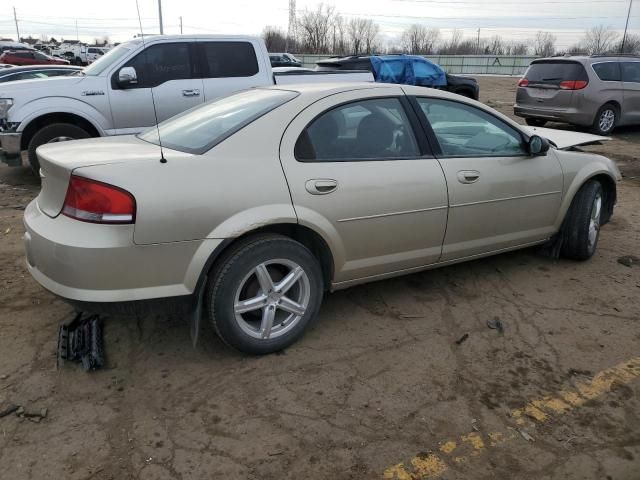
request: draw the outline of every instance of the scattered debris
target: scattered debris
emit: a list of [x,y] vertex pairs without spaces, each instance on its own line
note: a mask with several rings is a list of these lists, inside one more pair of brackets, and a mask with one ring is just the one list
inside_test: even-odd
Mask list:
[[103,367],[105,362],[104,354],[102,319],[97,315],[90,315],[83,318],[83,313],[79,312],[73,320],[68,324],[64,324],[60,327],[58,337],[58,345],[57,368],[65,360],[81,362],[85,370],[94,370]]
[[526,431],[522,429],[517,429],[518,433],[527,441],[529,442],[533,442],[535,441],[533,437],[526,432]]
[[11,414],[17,411],[20,407],[17,405],[10,405],[10,406],[0,412],[0,418],[2,418]]
[[11,227],[10,227],[6,229],[4,233],[5,234],[9,234],[11,231],[12,230]]
[[479,432],[480,431],[477,425],[477,418],[476,420],[475,418],[471,420],[472,429],[477,432]]
[[469,338],[469,334],[467,333],[464,334],[464,335],[457,340],[456,339],[455,344],[460,345],[464,342]]
[[26,207],[22,205],[18,205],[18,206],[11,207],[15,210],[19,210],[23,211],[27,208]]
[[427,316],[423,314],[400,314],[398,317],[401,319],[411,319],[424,318]]
[[494,317],[494,318],[487,321],[487,327],[491,329],[497,330],[500,335],[504,334],[504,326],[500,319],[498,317]]
[[617,262],[625,266],[629,267],[640,264],[640,260],[637,256],[631,255],[625,255],[625,256],[618,257]]
[[1,376],[0,374],[0,380],[4,380],[8,378],[10,376],[6,374],[2,374]]

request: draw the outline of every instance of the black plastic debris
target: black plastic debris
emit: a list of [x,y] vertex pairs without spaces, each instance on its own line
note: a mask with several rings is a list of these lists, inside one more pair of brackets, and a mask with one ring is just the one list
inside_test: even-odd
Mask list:
[[467,333],[464,334],[464,335],[457,340],[455,342],[456,345],[460,345],[464,342],[469,338],[469,334]]
[[87,371],[99,369],[104,366],[105,361],[103,337],[103,323],[101,318],[97,315],[91,315],[85,316],[81,311],[70,323],[64,324],[60,327],[58,336],[57,365],[58,367],[66,360],[82,363],[83,368]]

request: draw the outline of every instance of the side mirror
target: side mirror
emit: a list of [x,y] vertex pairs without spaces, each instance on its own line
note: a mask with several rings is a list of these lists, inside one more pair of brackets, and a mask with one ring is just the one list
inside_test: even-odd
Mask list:
[[531,156],[535,156],[546,155],[546,153],[550,147],[549,141],[546,139],[537,135],[533,135],[529,138],[528,145],[528,151]]
[[122,87],[124,87],[137,84],[138,82],[137,77],[137,73],[134,67],[128,66],[130,67],[124,67],[118,71],[118,84]]

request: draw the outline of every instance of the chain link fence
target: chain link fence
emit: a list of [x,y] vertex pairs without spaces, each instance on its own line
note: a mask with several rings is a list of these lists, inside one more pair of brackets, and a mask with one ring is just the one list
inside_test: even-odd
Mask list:
[[[424,57],[441,66],[447,73],[454,74],[481,74],[498,75],[519,76],[523,74],[531,62],[539,57],[533,56],[479,55],[433,55]],[[324,59],[331,58],[331,55],[323,55],[295,54],[302,61],[305,67],[311,68],[315,67],[316,62]]]

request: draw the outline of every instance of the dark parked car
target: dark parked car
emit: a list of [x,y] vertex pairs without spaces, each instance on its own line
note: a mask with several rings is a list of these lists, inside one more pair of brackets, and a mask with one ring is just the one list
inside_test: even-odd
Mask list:
[[0,57],[0,63],[6,63],[18,66],[35,65],[67,65],[70,63],[66,60],[55,58],[35,50],[23,50],[13,51],[9,51],[5,51]]
[[79,71],[82,70],[82,67],[63,65],[52,66],[44,65],[34,65],[30,66],[16,66],[0,69],[0,83],[21,80],[45,78],[59,76],[70,75]]
[[272,67],[302,67],[302,62],[290,53],[269,53],[270,61]]
[[477,100],[479,96],[479,85],[474,78],[447,74],[440,66],[420,56],[408,55],[389,55],[381,56],[375,55],[365,56],[361,55],[326,59],[317,62],[317,70],[367,70],[373,73],[376,81],[394,83],[410,84],[441,89]]

